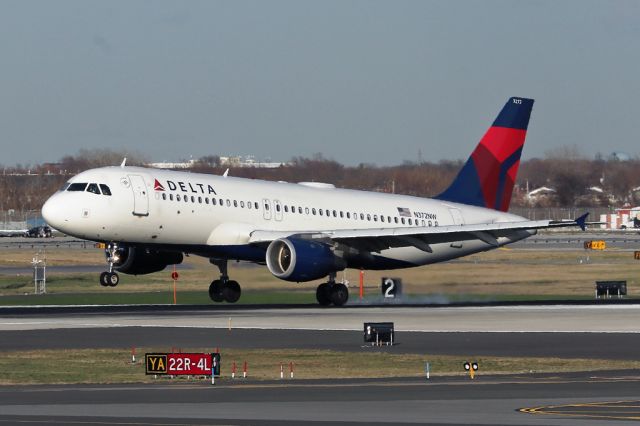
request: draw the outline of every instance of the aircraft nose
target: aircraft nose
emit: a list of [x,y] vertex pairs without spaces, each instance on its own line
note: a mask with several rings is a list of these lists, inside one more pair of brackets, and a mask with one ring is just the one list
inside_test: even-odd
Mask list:
[[42,208],[42,215],[47,224],[52,227],[57,229],[61,229],[66,221],[65,218],[65,207],[59,198],[58,194],[55,194],[48,199],[45,203]]

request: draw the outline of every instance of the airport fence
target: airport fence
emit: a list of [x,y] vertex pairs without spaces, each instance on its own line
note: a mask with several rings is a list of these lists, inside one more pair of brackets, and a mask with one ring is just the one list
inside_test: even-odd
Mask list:
[[45,224],[40,211],[36,210],[20,211],[11,209],[9,210],[0,211],[0,229],[5,230],[9,230],[28,229],[35,226],[39,226]]

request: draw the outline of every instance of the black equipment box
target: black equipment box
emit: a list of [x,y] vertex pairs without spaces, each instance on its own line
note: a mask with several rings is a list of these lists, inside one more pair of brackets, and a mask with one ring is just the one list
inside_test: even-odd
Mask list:
[[596,281],[596,298],[603,296],[607,298],[614,296],[622,297],[627,295],[627,281]]
[[364,323],[364,342],[368,343],[379,344],[385,343],[393,345],[395,339],[394,332],[394,322],[370,322],[368,323]]

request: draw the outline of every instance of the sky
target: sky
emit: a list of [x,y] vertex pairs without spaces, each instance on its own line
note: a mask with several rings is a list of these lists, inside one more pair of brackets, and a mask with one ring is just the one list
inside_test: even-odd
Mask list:
[[268,1],[0,0],[0,165],[47,163],[88,148],[134,151],[153,161],[174,161],[208,155],[252,155],[261,160],[285,161],[297,156],[320,154],[348,165],[363,163],[393,165],[408,161],[465,160],[509,96],[533,97],[535,101],[523,158],[543,157],[563,146],[575,146],[587,156],[624,152],[632,156],[640,155],[640,1],[476,1],[274,0]]

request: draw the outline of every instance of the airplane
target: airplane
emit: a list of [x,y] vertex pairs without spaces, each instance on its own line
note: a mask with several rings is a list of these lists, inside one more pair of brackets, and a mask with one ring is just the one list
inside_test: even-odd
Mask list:
[[349,297],[347,285],[336,281],[336,274],[346,268],[381,270],[406,268],[441,262],[497,248],[535,235],[539,229],[573,226],[586,227],[586,214],[572,221],[527,220],[508,211],[534,99],[513,97],[508,100],[451,185],[432,199],[411,196],[336,188],[333,184],[314,182],[286,183],[204,174],[126,166],[126,159],[118,166],[91,169],[74,176],[43,205],[42,214],[48,224],[71,236],[104,243],[108,269],[99,276],[102,286],[116,286],[119,282],[118,272],[135,275],[153,273],[182,262],[184,254],[203,256],[219,269],[220,277],[209,284],[209,296],[215,302],[235,303],[241,296],[241,285],[229,277],[227,266],[229,260],[254,262],[265,265],[274,276],[285,281],[305,282],[328,277],[315,291],[319,305],[344,305]]

